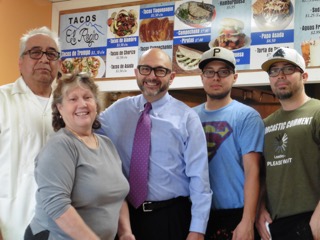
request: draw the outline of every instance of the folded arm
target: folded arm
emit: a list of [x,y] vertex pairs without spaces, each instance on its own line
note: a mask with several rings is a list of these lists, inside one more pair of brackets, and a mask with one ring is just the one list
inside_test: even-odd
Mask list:
[[98,240],[100,239],[86,224],[74,208],[74,207],[70,206],[62,215],[55,220],[55,221],[60,228],[73,239],[76,240],[84,240],[82,239],[91,240]]

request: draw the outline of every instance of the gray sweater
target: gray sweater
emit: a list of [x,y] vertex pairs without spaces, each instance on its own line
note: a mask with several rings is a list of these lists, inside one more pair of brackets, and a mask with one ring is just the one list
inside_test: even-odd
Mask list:
[[120,208],[129,190],[128,182],[122,173],[120,158],[112,142],[106,137],[97,134],[99,145],[98,149],[90,149],[70,132],[65,129],[61,129],[53,134],[46,145],[37,156],[35,164],[35,178],[38,185],[36,196],[37,201],[35,215],[30,225],[34,234],[46,230],[50,230],[50,235],[49,239],[71,239],[56,224],[54,220],[59,217],[72,205],[90,228],[103,240],[113,240],[117,231]]

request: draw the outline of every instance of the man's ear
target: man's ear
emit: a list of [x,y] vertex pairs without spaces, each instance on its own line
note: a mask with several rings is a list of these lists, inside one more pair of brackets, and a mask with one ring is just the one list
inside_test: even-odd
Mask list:
[[170,74],[169,85],[171,85],[172,84],[174,79],[176,75],[176,73],[175,72],[171,72]]
[[135,68],[134,71],[136,78],[138,77],[138,70],[139,69]]
[[238,78],[238,74],[236,72],[234,75],[233,84],[236,83],[236,82]]
[[309,73],[306,72],[302,73],[302,79],[304,83],[306,83],[308,79],[308,74]]

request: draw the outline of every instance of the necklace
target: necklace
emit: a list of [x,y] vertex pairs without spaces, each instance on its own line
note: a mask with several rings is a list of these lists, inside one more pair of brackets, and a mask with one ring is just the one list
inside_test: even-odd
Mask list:
[[[74,135],[82,142],[89,147],[92,147],[90,143],[88,141],[88,143],[78,134],[73,130],[71,128],[67,127],[68,130]],[[91,133],[94,139],[95,144],[94,147],[98,147],[99,145],[99,143],[97,138],[95,134],[93,133]],[[88,137],[90,137],[89,135]]]

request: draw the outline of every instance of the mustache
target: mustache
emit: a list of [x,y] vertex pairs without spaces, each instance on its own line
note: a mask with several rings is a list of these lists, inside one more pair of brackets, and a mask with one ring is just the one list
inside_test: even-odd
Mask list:
[[160,83],[162,82],[156,79],[146,79],[142,81],[145,81],[143,82],[152,83]]
[[290,81],[282,79],[280,79],[276,81],[275,84],[276,85],[284,83],[286,84],[290,83]]

